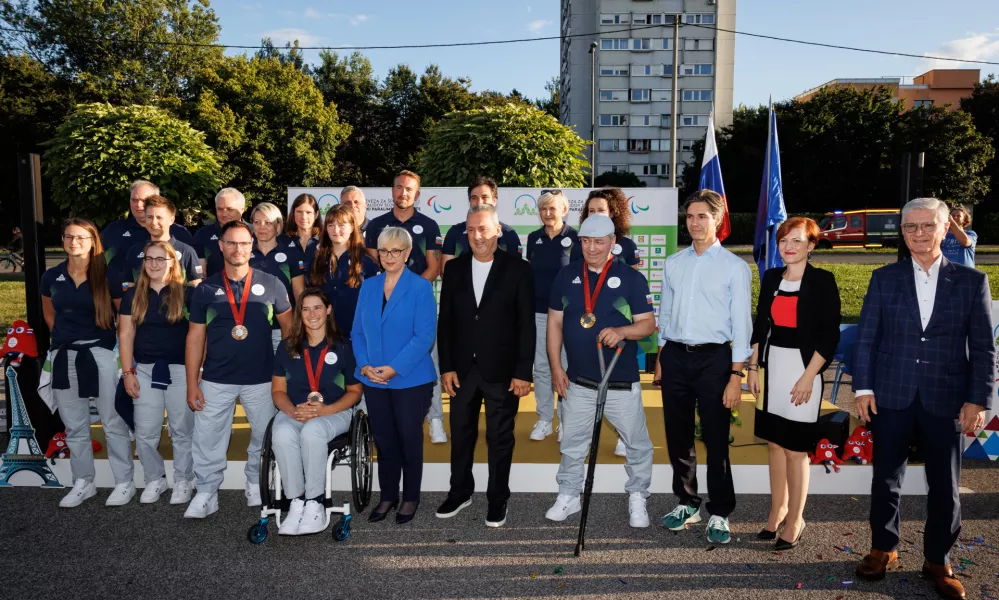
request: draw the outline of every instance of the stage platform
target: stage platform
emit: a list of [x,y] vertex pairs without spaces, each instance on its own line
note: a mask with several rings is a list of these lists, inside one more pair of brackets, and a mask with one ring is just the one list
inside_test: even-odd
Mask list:
[[[558,492],[555,476],[560,458],[559,447],[554,434],[543,441],[531,441],[528,436],[537,420],[534,393],[521,399],[515,431],[516,441],[510,485],[513,492]],[[732,425],[731,432],[734,440],[729,449],[736,491],[740,493],[769,493],[766,442],[753,436],[755,399],[745,391],[738,411],[742,426]],[[651,374],[642,374],[643,400],[649,433],[655,448],[652,492],[667,493],[671,490],[672,473],[667,454],[661,392],[651,384]],[[849,463],[842,466],[840,472],[827,473],[824,466],[812,465],[810,494],[869,494],[871,467]],[[623,467],[625,459],[612,454],[617,437],[605,421],[598,452],[598,461],[594,492],[622,493],[627,476]],[[229,489],[242,489],[245,483],[243,470],[250,430],[241,406],[237,405],[228,457],[229,461],[223,487]],[[448,491],[450,473],[449,458],[450,444],[431,444],[428,434],[425,438],[423,490],[428,491]],[[483,411],[480,418],[474,470],[477,491],[485,491],[487,476],[487,451],[485,443],[485,416]],[[903,494],[925,494],[926,488],[922,465],[910,465],[902,490]],[[105,451],[97,452],[97,486],[110,488],[113,484]],[[705,447],[698,441],[699,486],[706,492]],[[53,470],[64,484],[71,483],[69,460],[57,460]],[[334,473],[336,489],[349,490],[349,469],[341,468]],[[11,483],[34,486],[40,480],[31,473],[19,473]],[[173,456],[165,426],[160,450],[167,461]],[[448,420],[449,398],[445,395],[443,400],[445,429],[450,436]],[[103,444],[103,430],[99,423],[92,426],[92,436]],[[136,457],[136,485],[143,486],[142,468]],[[840,409],[823,399],[822,414]],[[850,431],[859,423],[852,417]],[[168,464],[168,477],[173,477]]]

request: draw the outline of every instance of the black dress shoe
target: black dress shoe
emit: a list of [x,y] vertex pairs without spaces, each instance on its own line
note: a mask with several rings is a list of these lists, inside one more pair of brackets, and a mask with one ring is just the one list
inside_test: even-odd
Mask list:
[[449,518],[455,516],[463,509],[471,505],[472,501],[471,498],[465,499],[464,500],[450,496],[445,500],[436,511],[436,516],[439,518]]
[[769,530],[764,527],[757,535],[757,539],[766,541],[775,540],[777,537],[778,529],[779,531],[784,524],[784,521],[782,521],[777,525],[776,530],[772,531]]
[[797,537],[793,542],[786,541],[782,538],[778,539],[775,545],[775,551],[783,551],[793,549],[799,544],[806,527],[806,523],[803,521]]
[[505,524],[507,516],[507,503],[495,505],[490,504],[488,508],[486,520],[485,524],[489,527],[499,528]]
[[[397,525],[405,524],[413,520],[419,505],[419,501],[415,502],[404,502],[400,508],[396,515],[395,521]],[[411,512],[406,513],[401,512],[411,507],[407,505],[412,505]]]
[[[368,519],[369,522],[379,522],[384,520],[390,511],[398,507],[398,500],[391,503],[380,503],[376,509],[371,512]],[[378,508],[383,508],[383,511],[377,511]]]

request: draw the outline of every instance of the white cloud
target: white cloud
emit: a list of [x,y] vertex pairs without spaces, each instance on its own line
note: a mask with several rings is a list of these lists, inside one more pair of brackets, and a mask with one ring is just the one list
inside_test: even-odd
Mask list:
[[293,42],[298,39],[300,46],[311,46],[320,45],[326,38],[320,36],[314,35],[303,29],[295,28],[283,28],[260,33],[260,38],[267,37],[271,38],[275,46],[282,46],[287,42]]
[[372,20],[372,16],[365,14],[343,14],[331,13],[328,17],[335,19],[346,19],[350,25],[355,27]]
[[[936,56],[946,58],[957,58],[969,60],[987,60],[999,58],[999,29],[995,32],[983,34],[973,33],[966,37],[942,43],[937,51],[923,53],[927,56]],[[975,67],[975,64],[956,61],[950,61],[927,58],[921,61],[921,65],[924,70],[929,70],[937,68],[948,68]]]
[[307,7],[304,13],[305,18],[311,19],[315,20],[322,19],[324,15],[312,7]]
[[532,11],[532,9],[530,5],[528,3],[527,7],[527,11],[529,15]]
[[247,11],[253,12],[257,12],[262,11],[264,7],[263,7],[262,3],[258,2],[253,4],[247,3],[243,3],[236,5],[241,9]]
[[541,33],[543,29],[553,24],[553,22],[549,20],[542,19],[534,20],[527,24],[526,29],[530,32],[537,35]]

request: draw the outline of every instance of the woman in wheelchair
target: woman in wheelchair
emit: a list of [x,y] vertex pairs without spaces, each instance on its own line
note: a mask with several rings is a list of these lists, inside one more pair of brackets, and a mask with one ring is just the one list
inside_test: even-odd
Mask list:
[[349,341],[336,330],[330,300],[320,288],[310,287],[303,292],[296,304],[291,336],[277,349],[272,386],[273,399],[278,411],[272,426],[272,446],[287,497],[292,499],[289,510],[278,531],[282,535],[300,535],[318,533],[326,529],[328,520],[323,501],[327,472],[328,442],[350,430],[353,407],[360,401],[362,386],[354,377],[355,361]]

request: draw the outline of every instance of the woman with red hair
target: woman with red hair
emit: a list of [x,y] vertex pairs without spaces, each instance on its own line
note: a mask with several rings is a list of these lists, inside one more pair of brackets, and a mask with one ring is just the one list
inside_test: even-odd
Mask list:
[[774,540],[783,523],[783,529],[775,545],[776,551],[789,550],[797,546],[805,527],[803,515],[809,480],[808,452],[814,450],[819,438],[817,427],[822,395],[822,372],[829,366],[839,340],[840,298],[833,273],[810,266],[808,258],[818,239],[819,228],[813,219],[798,217],[787,220],[779,227],[776,235],[778,247],[785,266],[767,270],[762,279],[752,340],[753,353],[748,362],[748,386],[757,399],[754,434],[769,442],[769,467],[772,502],[767,525],[758,535],[758,539]]

